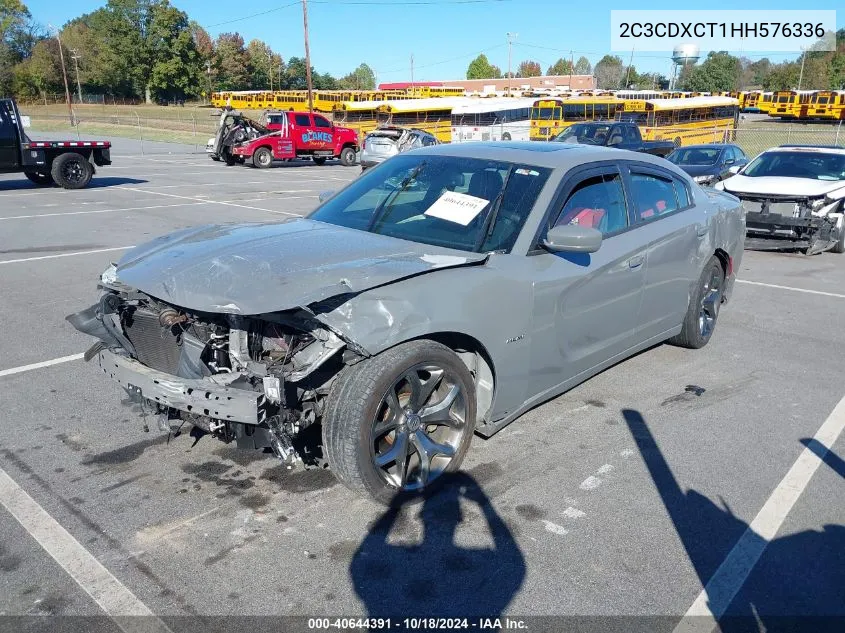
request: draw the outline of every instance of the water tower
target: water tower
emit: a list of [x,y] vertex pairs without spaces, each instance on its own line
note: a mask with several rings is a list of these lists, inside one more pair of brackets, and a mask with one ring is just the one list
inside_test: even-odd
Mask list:
[[698,45],[691,43],[684,43],[676,46],[673,50],[672,55],[673,65],[672,80],[670,84],[670,90],[674,90],[679,67],[680,68],[695,64],[698,60],[700,56],[700,51]]

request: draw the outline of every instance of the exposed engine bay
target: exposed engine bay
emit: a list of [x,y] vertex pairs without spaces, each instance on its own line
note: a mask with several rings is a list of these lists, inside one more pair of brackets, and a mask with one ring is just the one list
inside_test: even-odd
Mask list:
[[249,317],[229,314],[191,312],[165,303],[136,290],[102,286],[107,291],[96,305],[67,318],[77,329],[100,339],[86,354],[86,361],[98,356],[101,368],[122,386],[144,413],[155,414],[161,431],[174,432],[186,422],[227,442],[236,442],[239,447],[257,449],[270,448],[288,467],[299,459],[307,466],[323,466],[318,422],[322,414],[322,404],[334,377],[345,366],[361,358],[347,343],[304,310]]
[[738,193],[746,213],[747,236],[746,247],[763,250],[775,250],[789,248],[800,249],[810,255],[834,249],[841,243],[845,225],[843,218],[843,200],[837,196],[779,196]]

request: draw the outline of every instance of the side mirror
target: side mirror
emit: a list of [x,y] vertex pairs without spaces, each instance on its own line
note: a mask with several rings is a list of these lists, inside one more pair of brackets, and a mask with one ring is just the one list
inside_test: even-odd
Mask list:
[[597,229],[570,224],[557,226],[550,229],[542,243],[543,247],[552,252],[592,253],[598,251],[602,242],[602,233]]
[[726,159],[724,162],[725,165],[733,165],[736,163],[735,159]]
[[741,170],[743,166],[736,165],[729,167],[729,172],[734,175],[738,174]]
[[333,196],[336,192],[335,190],[327,190],[322,192],[318,194],[319,202],[321,203],[327,200]]

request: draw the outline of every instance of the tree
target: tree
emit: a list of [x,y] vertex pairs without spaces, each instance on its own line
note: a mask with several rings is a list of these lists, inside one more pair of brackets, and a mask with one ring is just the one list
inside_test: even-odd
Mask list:
[[594,72],[596,79],[597,87],[604,89],[618,89],[624,78],[624,67],[622,59],[617,56],[605,55],[596,65]]
[[520,63],[517,70],[516,77],[523,78],[542,76],[542,68],[539,63],[535,61],[525,60]]
[[362,62],[355,70],[338,80],[338,86],[343,89],[350,90],[374,90],[376,86],[375,72],[366,64]]
[[501,77],[501,72],[496,66],[492,65],[484,54],[480,54],[479,56],[470,62],[467,71],[467,79],[488,79]]
[[195,21],[191,21],[190,27],[195,47],[201,58],[204,62],[212,60],[214,53],[214,41],[206,30]]
[[38,40],[28,58],[14,67],[13,87],[15,95],[32,96],[39,96],[46,99],[46,93],[57,91],[62,84],[57,40],[53,38]]
[[564,60],[563,58],[559,58],[554,64],[547,69],[547,75],[558,76],[574,74],[574,70],[570,60]]
[[250,83],[252,88],[269,88],[271,84],[277,86],[280,66],[283,62],[281,56],[273,52],[270,46],[261,40],[253,39],[247,47],[248,66],[250,71]]
[[14,75],[13,70],[15,64],[20,63],[29,51],[21,49],[25,46],[27,30],[31,16],[26,6],[18,0],[0,0],[0,94],[5,94],[11,90]]
[[202,59],[196,48],[187,14],[171,6],[166,0],[152,6],[150,23],[145,44],[151,63],[145,89],[148,100],[151,94],[157,99],[183,99],[187,96],[197,96],[201,92],[202,82]]
[[582,75],[588,75],[592,74],[592,68],[589,61],[586,57],[582,56],[576,61],[574,68],[575,74]]
[[772,91],[779,90],[787,90],[796,89],[800,74],[800,63],[794,62],[785,62],[780,64],[774,65],[766,77],[764,83],[764,89]]
[[700,92],[732,91],[736,89],[739,82],[740,64],[739,59],[725,51],[716,52],[714,51],[709,53],[704,62],[697,66],[693,67],[684,81],[683,85],[686,90]]
[[215,51],[213,64],[216,71],[218,82],[217,87],[222,90],[240,90],[250,87],[249,80],[248,56],[244,46],[244,39],[237,33],[221,33],[218,37],[215,44]]

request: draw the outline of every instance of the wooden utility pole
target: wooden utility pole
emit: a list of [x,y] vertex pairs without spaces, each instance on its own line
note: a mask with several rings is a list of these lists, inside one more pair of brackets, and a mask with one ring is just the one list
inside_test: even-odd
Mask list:
[[313,112],[313,90],[311,70],[310,51],[309,45],[307,7],[307,0],[302,0],[303,12],[304,34],[305,57],[306,71],[306,76],[309,112]]
[[414,58],[413,54],[411,54],[410,59],[410,70],[411,86],[412,92],[413,94],[414,84]]
[[56,29],[56,37],[58,44],[62,69],[66,98],[71,125],[75,125],[75,119],[72,107],[70,94],[67,75],[62,46],[58,29]]

